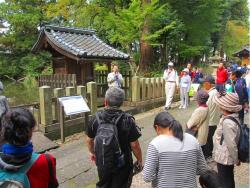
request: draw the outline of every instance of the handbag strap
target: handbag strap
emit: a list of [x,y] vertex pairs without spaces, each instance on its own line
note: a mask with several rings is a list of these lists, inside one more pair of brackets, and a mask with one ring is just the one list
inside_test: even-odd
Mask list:
[[48,164],[49,174],[49,183],[48,188],[53,188],[58,187],[58,182],[56,181],[55,180],[53,169],[52,162],[49,154],[46,153],[45,156]]

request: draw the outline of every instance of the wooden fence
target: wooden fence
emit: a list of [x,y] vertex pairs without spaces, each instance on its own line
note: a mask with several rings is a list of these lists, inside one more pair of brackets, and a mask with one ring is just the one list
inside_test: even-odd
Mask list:
[[153,99],[161,98],[165,97],[165,83],[163,79],[164,78],[159,77],[155,78],[145,78],[133,77],[132,86],[133,90],[132,101],[135,102],[145,101]]
[[52,88],[61,88],[72,87],[76,87],[76,75],[74,74],[56,74],[52,75],[42,75],[38,77],[39,88],[41,86],[50,86]]
[[[97,84],[97,96],[100,98],[104,98],[105,96],[106,91],[108,88],[107,77],[109,73],[108,71],[95,71],[94,73],[95,81]],[[124,90],[125,94],[125,98],[126,100],[130,100],[132,95],[132,89],[131,91],[132,81],[132,76],[131,71],[123,71],[125,72],[121,72],[123,79],[122,89]]]

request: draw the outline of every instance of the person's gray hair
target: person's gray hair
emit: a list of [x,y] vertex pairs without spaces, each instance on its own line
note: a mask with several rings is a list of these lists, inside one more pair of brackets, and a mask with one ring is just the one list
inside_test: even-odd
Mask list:
[[122,105],[125,98],[125,94],[123,89],[116,87],[110,87],[106,92],[105,96],[105,100],[106,100],[108,104],[106,104],[110,107],[120,107]]
[[202,89],[198,91],[196,97],[197,102],[201,104],[205,104],[207,101],[209,97],[209,95],[207,91],[203,89]]

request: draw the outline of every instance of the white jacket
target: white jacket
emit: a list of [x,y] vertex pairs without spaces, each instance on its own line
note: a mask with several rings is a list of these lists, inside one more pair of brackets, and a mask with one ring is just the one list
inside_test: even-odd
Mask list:
[[121,87],[123,82],[123,80],[122,76],[119,72],[117,73],[112,72],[110,73],[109,73],[107,78],[108,86],[111,87]]

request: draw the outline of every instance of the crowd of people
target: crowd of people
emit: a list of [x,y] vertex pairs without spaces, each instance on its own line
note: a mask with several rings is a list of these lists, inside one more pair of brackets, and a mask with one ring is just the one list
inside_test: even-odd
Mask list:
[[[169,62],[168,67],[164,72],[163,78],[166,82],[166,99],[165,110],[156,115],[151,129],[156,132],[156,137],[149,143],[144,164],[139,139],[142,133],[133,116],[121,110],[125,97],[124,92],[121,88],[123,80],[117,65],[113,66],[113,72],[109,74],[107,79],[109,86],[105,96],[105,108],[93,116],[86,128],[87,144],[91,160],[96,164],[99,180],[96,185],[97,188],[127,188],[131,186],[133,175],[141,171],[145,182],[151,182],[154,188],[197,188],[197,175],[199,175],[199,182],[202,188],[234,188],[234,166],[245,162],[239,156],[239,144],[241,137],[241,127],[244,123],[244,113],[248,112],[249,93],[250,67],[244,72],[238,68],[229,72],[221,62],[218,68],[216,80],[211,74],[204,76],[200,68],[194,68],[191,72],[191,64],[187,65],[179,76],[172,62]],[[34,152],[31,140],[33,130],[36,124],[33,114],[24,108],[10,109],[5,103],[5,99],[2,95],[0,99],[1,111],[1,129],[0,133],[2,146],[0,156],[0,187],[47,187],[51,188],[58,187],[56,172],[56,160],[51,154],[38,154]],[[202,87],[195,96],[197,107],[185,125],[181,125],[169,112],[176,88],[180,89],[181,99],[181,108],[187,108],[189,101],[189,91],[192,83],[202,84]],[[217,172],[209,169],[207,164],[212,161],[217,162]],[[227,85],[230,79],[231,90]],[[4,87],[0,85],[0,93]],[[134,155],[135,163],[132,155]]]
[[[140,129],[136,124],[133,117],[120,110],[124,97],[124,92],[121,88],[122,78],[117,66],[113,70],[109,75],[108,82],[110,86],[106,93],[105,100],[106,107],[104,111],[97,114],[87,128],[88,144],[92,160],[97,165],[97,169],[99,176],[98,188],[130,187],[132,180],[133,173],[143,170],[143,177],[146,182],[151,182],[153,187],[172,187],[197,187],[196,176],[200,175],[199,181],[201,186],[205,188],[234,188],[234,165],[240,165],[240,160],[238,157],[238,148],[241,132],[239,125],[244,124],[244,112],[248,112],[248,101],[249,83],[250,68],[243,74],[239,68],[231,72],[226,69],[224,63],[220,63],[216,74],[216,79],[210,75],[204,76],[201,68],[194,68],[189,64],[182,70],[180,76],[174,68],[173,62],[169,62],[168,67],[164,72],[163,77],[165,81],[166,101],[164,111],[157,114],[154,121],[153,128],[157,135],[149,144],[144,166],[142,160],[142,154],[139,141],[138,140],[141,135]],[[180,94],[181,104],[179,108],[188,108],[189,99],[189,94],[190,88],[193,83],[203,86],[197,93],[196,97],[197,107],[194,111],[184,127],[168,112],[170,108],[176,89],[180,89]],[[120,149],[115,149],[116,157],[112,158],[113,163],[104,156],[112,156],[110,147],[118,145]],[[212,161],[217,162],[217,172],[208,169],[207,164]],[[104,130],[102,123],[112,125],[117,128]],[[230,79],[232,87],[231,92],[226,89]],[[134,154],[136,161],[133,165],[132,153]]]

